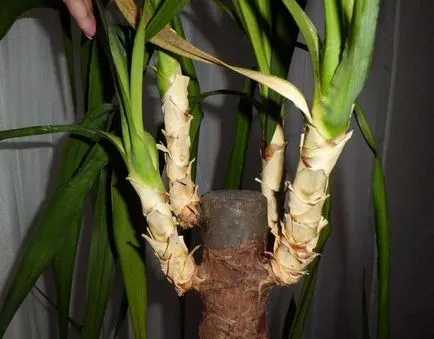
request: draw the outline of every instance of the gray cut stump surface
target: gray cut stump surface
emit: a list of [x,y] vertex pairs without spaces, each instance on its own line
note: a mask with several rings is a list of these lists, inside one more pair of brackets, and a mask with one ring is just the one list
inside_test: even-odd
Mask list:
[[201,200],[204,253],[201,269],[201,276],[206,279],[200,284],[199,291],[204,304],[204,309],[199,334],[200,339],[270,338],[266,314],[268,294],[268,289],[262,284],[268,278],[268,273],[264,266],[267,261],[264,255],[266,240],[268,231],[267,220],[267,207],[266,198],[258,191],[216,191],[204,195]]

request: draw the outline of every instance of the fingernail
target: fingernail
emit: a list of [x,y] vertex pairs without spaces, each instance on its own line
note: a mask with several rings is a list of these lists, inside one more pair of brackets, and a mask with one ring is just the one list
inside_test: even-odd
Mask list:
[[90,34],[84,33],[86,37],[90,40],[93,40],[93,36],[88,35]]

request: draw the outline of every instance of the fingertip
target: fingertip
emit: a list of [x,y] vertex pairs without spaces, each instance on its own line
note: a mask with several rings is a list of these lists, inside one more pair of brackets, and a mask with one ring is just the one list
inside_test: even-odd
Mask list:
[[90,39],[96,34],[96,23],[94,15],[93,16],[92,6],[87,3],[83,0],[64,0],[65,3],[72,16],[74,17],[78,25],[85,35]]
[[82,28],[84,33],[87,37],[88,39],[92,39],[95,36],[96,32],[96,22],[94,18],[92,17],[86,25],[86,26]]

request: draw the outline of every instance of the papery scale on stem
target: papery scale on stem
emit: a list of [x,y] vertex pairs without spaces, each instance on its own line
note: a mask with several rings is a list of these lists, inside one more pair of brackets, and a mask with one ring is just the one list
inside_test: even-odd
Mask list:
[[352,137],[352,131],[332,140],[326,140],[313,125],[306,125],[305,134],[301,136],[300,157],[296,174],[293,183],[289,185],[289,212],[285,216],[280,229],[278,233],[273,232],[276,238],[273,253],[269,254],[273,281],[279,285],[295,284],[306,271],[307,267],[317,255],[314,251],[318,241],[321,229],[327,225],[327,221],[322,215],[323,206],[327,198],[327,189],[330,174],[336,163],[346,143]]
[[178,235],[176,219],[172,216],[172,211],[166,192],[159,192],[142,182],[133,176],[129,176],[128,179],[139,196],[141,202],[143,215],[144,215],[148,224],[148,235],[144,234],[144,238],[149,242],[160,261],[162,270],[166,276],[174,285],[179,295],[181,295],[193,287],[194,278],[197,272],[197,267],[192,255],[194,251],[189,253],[184,241],[183,236]]
[[166,169],[169,182],[169,193],[170,201],[173,211],[179,222],[180,226],[185,228],[194,226],[197,222],[199,215],[197,208],[199,199],[197,187],[192,180],[191,175],[190,149],[191,143],[189,134],[192,117],[188,109],[188,88],[189,78],[180,74],[176,74],[170,78],[170,86],[164,95],[162,100],[163,104],[162,108],[164,115],[164,134],[166,138],[167,148],[161,148],[167,153],[166,158]]

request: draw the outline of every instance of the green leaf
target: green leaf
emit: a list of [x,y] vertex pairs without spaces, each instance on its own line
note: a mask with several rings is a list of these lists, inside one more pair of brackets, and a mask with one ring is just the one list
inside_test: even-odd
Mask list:
[[373,183],[373,199],[375,219],[376,232],[378,256],[378,271],[379,289],[378,312],[378,339],[385,339],[389,338],[389,293],[390,261],[390,236],[386,186],[381,160],[377,157],[375,160]]
[[81,205],[79,212],[66,224],[66,233],[63,245],[60,249],[58,254],[54,259],[53,264],[56,283],[57,305],[58,326],[59,338],[67,338],[69,330],[68,326],[70,321],[69,313],[70,307],[72,283],[78,242],[82,224],[83,208]]
[[179,13],[189,2],[189,0],[179,0],[175,1],[171,0],[164,0],[166,1],[161,1],[154,15],[148,23],[146,29],[146,42],[150,41],[162,28],[169,24],[172,19],[179,14]]
[[56,1],[52,0],[21,0],[17,1],[3,1],[0,5],[0,40],[4,37],[12,25],[18,18],[22,14],[26,11],[34,8],[47,7],[55,7]]
[[[235,136],[235,140],[232,147],[224,185],[226,189],[241,189],[242,178],[243,176],[250,132],[251,131],[252,115],[253,106],[251,101],[245,97],[241,97],[239,102],[236,125]],[[248,98],[252,98],[256,87],[254,82],[249,79],[245,79],[244,90]]]
[[22,256],[17,269],[8,288],[5,299],[0,309],[0,337],[4,335],[5,330],[16,311],[34,284],[50,261],[58,254],[63,246],[66,235],[65,228],[59,226],[66,225],[80,214],[83,203],[88,192],[100,170],[105,166],[108,160],[106,154],[102,148],[98,146],[94,146],[87,156],[79,170],[69,182],[61,187],[54,193],[49,202],[48,207],[23,251]]
[[[302,339],[304,334],[304,329],[309,312],[311,308],[318,271],[321,256],[319,256],[309,265],[308,270],[309,274],[304,279],[304,280],[299,302],[291,330],[288,338],[293,339]],[[331,226],[330,222],[331,218],[331,199],[329,195],[323,208],[323,214],[329,222],[329,224],[325,226],[321,232],[315,252],[320,253],[323,251],[325,244],[329,237],[331,232]]]
[[[131,118],[129,121],[129,130],[140,136],[143,132],[143,75],[145,52],[145,38],[146,34],[145,29],[145,17],[142,15],[139,23],[134,41],[132,56],[130,92],[131,98]],[[134,144],[134,138],[130,141]]]
[[[147,308],[147,286],[146,271],[143,259],[140,254],[141,243],[139,243],[131,218],[128,206],[132,206],[120,191],[118,187],[113,180],[111,189],[112,199],[112,208],[113,226],[115,242],[121,266],[124,283],[127,295],[130,314],[135,339],[145,339],[147,336],[146,332]],[[133,195],[127,197],[134,199],[138,199]],[[145,219],[142,219],[143,224]]]
[[[92,129],[106,129],[109,118],[108,112],[115,110],[112,104],[103,104],[107,98],[108,101],[113,94],[113,90],[111,85],[103,80],[102,68],[104,65],[102,58],[101,47],[95,39],[90,43],[86,42],[80,49],[82,56],[82,69],[85,69],[88,78],[83,77],[83,88],[87,88],[87,106],[89,110],[80,126]],[[58,306],[59,338],[67,338],[68,334],[68,323],[73,275],[78,241],[82,224],[82,212],[73,220],[71,220],[67,233],[67,238],[59,254],[55,259],[53,263],[56,282]],[[59,186],[66,184],[77,170],[82,162],[84,157],[91,147],[91,143],[72,137],[68,142],[64,154],[60,171]],[[68,41],[68,35],[64,38]]]
[[[100,59],[99,52],[99,39],[95,39],[91,41],[86,38],[88,37],[83,38],[82,32],[80,34],[80,43],[79,48],[75,48],[75,53],[79,54],[80,59],[81,83],[77,84],[79,85],[78,90],[82,92],[85,103],[85,112],[86,112],[94,108],[91,101],[91,97],[94,96],[91,92],[96,90],[93,88],[92,83],[95,83],[102,75],[99,71],[100,67],[99,66]],[[109,102],[111,98],[107,98],[103,101],[95,101],[96,103]],[[70,17],[70,13],[68,11],[66,15]]]
[[296,0],[283,0],[283,2],[286,7],[291,14],[298,26],[305,40],[311,57],[315,80],[315,84],[319,84],[320,64],[320,55],[321,41],[319,37],[318,33],[315,27],[312,22],[303,10]]
[[369,125],[369,123],[365,114],[361,106],[358,102],[356,102],[354,108],[354,115],[356,119],[358,125],[367,144],[371,150],[374,154],[374,156],[377,156],[377,144],[373,133]]
[[[88,90],[83,93],[87,93],[87,111],[91,111],[105,102],[111,102],[115,93],[112,79],[109,72],[106,71],[109,67],[102,44],[99,40],[96,39],[91,41],[90,54],[90,61],[88,65],[82,61],[83,67],[88,75],[88,84],[84,87]],[[86,48],[82,48],[82,50]]]
[[[114,29],[109,23],[100,0],[96,0],[98,8],[103,24],[104,30],[108,37],[109,45],[105,44],[109,57],[111,58],[112,70],[117,76],[118,81],[116,88],[117,95],[120,102],[122,135],[125,147],[123,148],[122,143],[111,135],[111,141],[115,144],[117,148],[125,150],[122,155],[130,173],[139,176],[141,180],[157,189],[164,190],[164,186],[159,174],[158,153],[154,138],[149,133],[144,130],[138,133],[135,127],[135,121],[131,109],[131,94],[135,96],[134,100],[135,110],[134,116],[138,115],[137,111],[139,96],[143,94],[137,92],[136,87],[134,93],[130,93],[130,88],[129,77],[127,69],[127,57],[125,49],[122,44]],[[141,55],[142,61],[137,60],[137,56],[134,59],[136,64],[134,68],[139,64],[144,65],[143,56],[146,56],[146,64],[149,60],[150,54],[139,51],[141,47],[135,46],[137,55]],[[143,74],[143,67],[142,67],[134,81],[133,88],[140,84],[140,78]],[[145,39],[142,35],[139,39]]]
[[94,141],[100,141],[101,139],[105,139],[111,142],[120,152],[123,156],[125,153],[123,147],[119,138],[114,135],[104,131],[85,128],[75,124],[76,125],[46,125],[36,126],[14,129],[0,131],[0,141],[8,139],[29,136],[67,132],[76,135],[82,136]]
[[378,152],[374,135],[368,123],[365,113],[360,105],[356,102],[355,109],[355,117],[362,134],[373,153],[374,157],[374,168],[372,186],[373,184],[373,200],[375,223],[378,257],[378,276],[379,286],[378,315],[378,322],[377,334],[379,339],[388,339],[389,335],[389,300],[390,256],[390,234],[387,190],[381,158]]
[[334,138],[343,134],[348,128],[352,110],[352,106],[363,87],[368,74],[370,64],[373,51],[379,6],[379,0],[361,0],[354,3],[354,12],[344,51],[340,62],[334,74],[330,84],[321,94],[320,99],[314,103],[313,114],[313,119],[317,127],[324,136],[328,138]]
[[90,251],[89,258],[86,300],[86,309],[84,319],[82,335],[83,338],[98,338],[103,321],[110,294],[110,289],[113,282],[115,266],[115,262],[110,243],[110,234],[111,230],[109,221],[110,201],[110,182],[107,170],[102,170],[100,176],[96,193],[94,197],[94,226]]
[[342,38],[343,32],[343,27],[341,26],[340,13],[340,0],[324,0],[325,24],[325,38],[322,52],[321,69],[321,88],[323,89],[327,88],[339,64],[342,50],[342,45],[344,42]]
[[[286,79],[288,75],[289,68],[296,45],[296,42],[299,32],[298,26],[290,14],[285,8],[283,3],[279,2],[273,2],[271,6],[272,16],[271,35],[270,39],[272,48],[271,52],[270,67],[270,73],[281,78]],[[269,90],[266,113],[262,128],[265,138],[265,144],[268,145],[274,134],[277,125],[281,120],[284,114],[283,97],[273,90]],[[306,4],[306,0],[299,0],[298,2],[302,10]]]
[[128,57],[125,49],[114,27],[109,22],[102,4],[100,0],[96,0],[98,10],[101,20],[104,32],[106,36],[106,40],[103,40],[104,45],[112,66],[111,69],[117,84],[117,90],[126,113],[130,110],[130,105],[129,76]]
[[[269,40],[271,23],[266,21],[266,18],[261,17],[258,9],[253,1],[241,0],[232,0],[236,12],[242,23],[245,31],[251,43],[258,67],[261,72],[266,74],[270,74],[270,42]],[[261,85],[261,94],[267,99],[269,89],[265,86]]]
[[342,19],[341,20],[343,28],[343,32],[345,36],[347,35],[348,31],[352,18],[354,10],[354,1],[356,0],[339,0],[340,6],[341,15]]
[[[107,77],[108,72],[102,72],[106,67],[105,60],[101,45],[96,39],[90,43],[86,42],[80,47],[81,57],[81,66],[83,73],[82,77],[84,93],[87,93],[87,106],[91,111],[86,114],[82,126],[105,130],[108,125],[108,114],[102,117],[106,119],[98,119],[99,112],[99,108],[104,106],[104,102],[111,99],[113,95],[113,86]],[[73,221],[75,225],[71,227],[72,239],[67,239],[66,243],[61,252],[54,262],[55,273],[58,293],[59,311],[59,329],[60,337],[67,337],[68,333],[67,328],[67,317],[69,313],[69,305],[72,291],[71,290],[79,231],[82,223],[81,217],[79,220]],[[72,145],[72,149],[76,154],[67,155],[66,153],[62,163],[67,168],[60,173],[76,170],[85,154],[89,149],[89,144],[78,139],[76,143]],[[92,120],[96,120],[96,124],[91,124]],[[98,210],[97,205],[94,210]]]
[[271,11],[272,1],[253,0],[253,4],[254,10],[256,14],[257,20],[257,25],[261,26],[261,30],[260,35],[262,47],[265,56],[269,64],[271,60],[271,44],[270,39],[273,20]]
[[99,15],[102,23],[103,33],[100,40],[105,52],[106,57],[108,61],[109,68],[114,84],[115,92],[119,103],[122,138],[122,143],[126,152],[131,152],[131,138],[128,121],[130,117],[131,108],[130,103],[128,64],[126,48],[127,50],[128,40],[126,34],[118,27],[114,25],[110,25],[103,6],[100,0],[96,0]]

